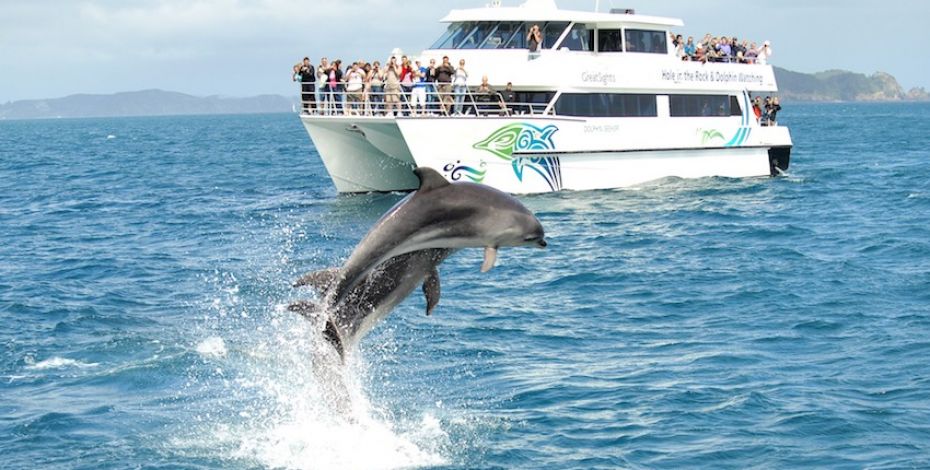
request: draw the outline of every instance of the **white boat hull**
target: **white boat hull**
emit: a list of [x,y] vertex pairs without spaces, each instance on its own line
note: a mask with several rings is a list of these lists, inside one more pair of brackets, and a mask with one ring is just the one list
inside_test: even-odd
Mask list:
[[[541,193],[564,190],[591,190],[629,187],[668,177],[689,178],[714,177],[756,177],[777,174],[776,167],[787,168],[791,140],[786,128],[747,126],[745,117],[725,117],[710,122],[713,128],[707,129],[708,121],[705,117],[697,128],[692,120],[672,122],[658,128],[653,119],[588,119],[545,117],[420,117],[416,118],[324,117],[303,116],[303,120],[339,192],[401,191],[414,189],[418,184],[411,170],[417,166],[433,167],[451,181],[473,181],[515,194]],[[782,159],[776,165],[772,156]]]
[[394,121],[390,119],[367,118],[354,121],[343,117],[301,116],[302,121],[338,192],[343,193],[378,192],[413,190],[418,187],[418,181],[412,170],[416,167]]

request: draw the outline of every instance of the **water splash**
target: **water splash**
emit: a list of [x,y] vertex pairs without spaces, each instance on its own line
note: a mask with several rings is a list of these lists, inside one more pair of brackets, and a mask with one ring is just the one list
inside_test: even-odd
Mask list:
[[[220,318],[224,321],[206,321],[210,328],[219,329],[198,342],[195,349],[203,363],[192,369],[185,396],[199,396],[196,413],[174,441],[173,447],[202,457],[217,458],[270,468],[404,468],[446,464],[450,438],[441,421],[430,413],[389,410],[373,403],[365,389],[368,365],[362,356],[349,356],[343,365],[334,349],[321,336],[322,329],[276,304],[261,309],[244,305],[236,276],[216,276],[218,298],[205,302],[210,318]],[[230,314],[248,311],[248,315]]]

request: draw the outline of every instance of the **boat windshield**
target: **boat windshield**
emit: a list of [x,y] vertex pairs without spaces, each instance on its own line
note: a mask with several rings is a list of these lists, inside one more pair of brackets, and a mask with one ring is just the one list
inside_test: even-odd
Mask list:
[[542,48],[547,49],[553,46],[568,26],[569,22],[544,22],[540,23],[524,22],[459,22],[451,24],[439,39],[432,45],[430,49],[523,49],[528,47],[526,37],[532,24],[539,24],[543,38]]

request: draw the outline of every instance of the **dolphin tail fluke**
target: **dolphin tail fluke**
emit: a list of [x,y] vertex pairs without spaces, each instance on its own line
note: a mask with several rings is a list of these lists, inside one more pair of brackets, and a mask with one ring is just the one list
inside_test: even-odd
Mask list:
[[481,267],[481,272],[487,272],[493,268],[496,261],[497,253],[497,247],[486,246],[484,254],[484,259],[483,263]]
[[428,317],[432,312],[440,300],[440,282],[438,270],[434,267],[432,271],[425,279],[422,288],[427,302],[426,313]]
[[335,284],[339,272],[339,268],[330,268],[316,271],[307,274],[298,279],[293,285],[294,288],[308,286],[315,288],[318,292],[323,292],[327,290]]

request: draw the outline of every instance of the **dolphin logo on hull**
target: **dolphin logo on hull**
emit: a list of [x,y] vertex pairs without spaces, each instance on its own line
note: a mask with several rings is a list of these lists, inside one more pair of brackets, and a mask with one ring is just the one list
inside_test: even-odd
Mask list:
[[556,146],[553,141],[553,135],[559,130],[557,126],[551,124],[541,127],[526,123],[513,123],[500,128],[485,139],[473,145],[475,149],[487,151],[502,159],[510,161],[514,172],[518,180],[522,182],[527,168],[543,178],[553,191],[560,190],[562,186],[561,169],[559,157],[549,156],[515,157],[514,153],[518,151],[536,151],[555,150]]

